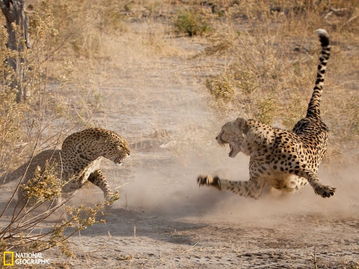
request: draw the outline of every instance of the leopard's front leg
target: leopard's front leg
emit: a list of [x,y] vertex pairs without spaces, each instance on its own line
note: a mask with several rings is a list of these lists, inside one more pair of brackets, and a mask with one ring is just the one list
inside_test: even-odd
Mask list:
[[114,193],[111,191],[110,187],[106,178],[100,169],[99,169],[97,170],[96,170],[89,175],[88,180],[89,181],[100,188],[103,191],[106,201],[111,201],[113,197]]

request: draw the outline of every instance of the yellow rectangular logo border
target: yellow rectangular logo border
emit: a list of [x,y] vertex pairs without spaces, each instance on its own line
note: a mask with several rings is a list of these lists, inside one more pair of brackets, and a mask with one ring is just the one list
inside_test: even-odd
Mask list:
[[[3,265],[6,266],[14,266],[14,252],[10,251],[6,251],[4,252],[3,253]],[[6,263],[6,259],[7,261],[6,256],[8,254],[12,255],[11,256],[11,261],[10,263]]]

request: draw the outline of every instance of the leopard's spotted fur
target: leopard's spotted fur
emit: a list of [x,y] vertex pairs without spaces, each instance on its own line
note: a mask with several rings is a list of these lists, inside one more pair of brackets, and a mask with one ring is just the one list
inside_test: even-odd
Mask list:
[[[22,182],[25,186],[34,177],[35,171],[44,169],[46,163],[54,167],[56,171],[56,176],[62,181],[62,194],[70,194],[79,189],[88,181],[99,187],[103,192],[106,199],[110,198],[111,192],[108,182],[99,167],[100,165],[101,157],[107,158],[115,163],[120,164],[130,153],[128,144],[125,139],[114,132],[109,130],[98,128],[90,128],[74,133],[67,137],[63,142],[61,150],[55,149],[42,151],[27,162],[11,173],[1,177],[0,183],[4,184],[10,181],[23,177]],[[26,193],[23,188],[19,188],[18,193],[19,200],[22,204],[29,203]],[[57,197],[57,204],[61,202],[61,197]]]

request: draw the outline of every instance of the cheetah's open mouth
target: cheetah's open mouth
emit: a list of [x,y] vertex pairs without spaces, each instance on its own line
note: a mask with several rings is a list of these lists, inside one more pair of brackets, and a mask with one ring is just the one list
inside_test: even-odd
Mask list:
[[223,141],[221,137],[217,137],[216,139],[218,143],[220,146],[224,146],[226,143],[227,142]]
[[230,152],[229,153],[229,157],[232,157],[234,152],[234,148],[229,144]]

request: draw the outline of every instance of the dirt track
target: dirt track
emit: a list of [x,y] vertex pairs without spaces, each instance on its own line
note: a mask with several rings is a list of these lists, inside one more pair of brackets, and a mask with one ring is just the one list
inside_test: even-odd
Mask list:
[[[44,257],[52,259],[55,267],[70,268],[359,268],[359,197],[357,193],[359,186],[357,168],[341,170],[334,174],[331,170],[322,169],[321,177],[323,182],[337,186],[337,193],[333,198],[323,199],[315,195],[309,187],[296,194],[283,197],[276,193],[257,202],[207,188],[198,188],[195,178],[200,173],[217,173],[232,179],[248,179],[248,158],[242,156],[232,159],[227,157],[228,149],[219,147],[214,138],[221,125],[228,119],[218,119],[208,106],[208,98],[203,81],[199,80],[198,66],[209,64],[190,57],[203,48],[197,40],[179,39],[175,45],[186,54],[176,57],[152,58],[148,56],[131,54],[124,44],[114,51],[115,60],[121,63],[119,67],[107,65],[99,76],[104,77],[99,86],[104,104],[101,111],[97,112],[94,120],[101,126],[116,131],[129,139],[134,152],[121,169],[108,162],[104,162],[106,172],[113,186],[121,186],[122,197],[106,215],[107,224],[95,225],[69,240],[77,257],[68,260],[52,251],[46,252]],[[74,201],[91,204],[102,198],[101,191],[93,187],[81,191]]]
[[[335,174],[322,170],[323,181],[335,185],[338,189],[336,196],[330,199],[323,199],[315,195],[309,186],[299,193],[283,198],[277,192],[259,201],[247,200],[214,190],[197,187],[195,180],[198,173],[217,173],[234,179],[246,179],[248,159],[242,156],[230,161],[226,150],[215,144],[214,137],[222,124],[208,108],[206,92],[198,78],[197,66],[202,64],[199,60],[172,57],[146,61],[125,51],[118,51],[118,59],[127,67],[108,71],[112,78],[103,83],[101,88],[105,105],[103,111],[95,117],[99,123],[128,137],[134,149],[132,158],[119,170],[106,162],[107,172],[114,186],[121,184],[122,200],[106,213],[107,224],[94,226],[72,239],[77,257],[70,261],[71,268],[279,268],[358,268],[359,256],[359,199],[355,190],[359,185],[356,179],[357,169],[339,171]],[[190,55],[202,48],[197,42],[181,40],[177,45],[188,50]],[[85,190],[78,198],[84,202],[95,189]],[[96,190],[100,200],[102,194]]]

